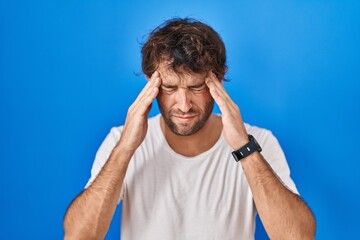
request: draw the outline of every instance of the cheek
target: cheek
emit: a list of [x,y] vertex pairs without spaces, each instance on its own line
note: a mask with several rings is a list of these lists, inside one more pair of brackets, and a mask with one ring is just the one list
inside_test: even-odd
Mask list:
[[204,92],[204,97],[208,99],[212,99],[212,97],[209,89],[206,89],[208,90]]
[[157,97],[156,98],[159,105],[163,107],[167,107],[171,106],[171,97],[170,97],[166,94],[165,94],[160,91]]
[[200,100],[201,98],[201,103],[204,103],[205,104],[213,101],[213,99],[209,91],[206,91],[204,92],[200,95],[198,96]]

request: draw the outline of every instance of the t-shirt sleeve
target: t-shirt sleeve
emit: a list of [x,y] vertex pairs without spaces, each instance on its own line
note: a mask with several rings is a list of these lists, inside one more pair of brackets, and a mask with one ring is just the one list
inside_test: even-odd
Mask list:
[[[113,127],[108,134],[100,146],[96,154],[95,159],[92,166],[91,172],[91,176],[87,183],[85,187],[85,189],[89,187],[93,182],[96,178],[107,161],[113,149],[117,143],[120,137],[122,128],[120,127]],[[119,202],[123,197],[125,189],[125,178],[123,184],[121,187]]]
[[263,130],[259,138],[259,143],[263,149],[262,154],[273,170],[277,175],[285,186],[294,193],[299,194],[299,193],[294,182],[290,176],[290,170],[286,159],[283,151],[276,137],[272,133],[271,131],[267,130]]

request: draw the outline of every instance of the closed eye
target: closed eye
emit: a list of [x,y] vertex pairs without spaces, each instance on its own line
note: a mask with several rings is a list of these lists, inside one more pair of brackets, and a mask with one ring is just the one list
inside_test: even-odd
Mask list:
[[208,87],[207,86],[205,83],[198,86],[195,86],[189,87],[190,90],[194,92],[199,92],[204,90]]
[[[199,93],[206,89],[207,89],[207,85],[204,83],[202,84],[201,84],[193,86],[189,86],[187,89],[193,93]],[[173,93],[177,91],[179,87],[178,86],[168,85],[162,84],[161,86],[161,90],[166,93]]]
[[161,89],[166,92],[171,93],[176,91],[177,89],[177,87],[175,86],[171,86],[161,85]]

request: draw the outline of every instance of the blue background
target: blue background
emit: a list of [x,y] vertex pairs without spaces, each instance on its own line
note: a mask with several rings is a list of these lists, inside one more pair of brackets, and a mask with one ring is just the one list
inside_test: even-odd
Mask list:
[[[224,85],[241,110],[245,121],[272,130],[282,144],[299,191],[315,213],[317,221],[317,239],[360,239],[360,234],[357,225],[359,214],[359,144],[360,96],[359,92],[360,68],[359,64],[360,48],[360,2],[344,0],[281,1],[186,1],[108,1],[102,0],[74,1],[19,1],[1,0],[0,5],[0,197],[0,239],[59,239],[63,238],[62,219],[68,205],[87,183],[96,150],[112,126],[124,124],[127,109],[146,82],[143,76],[136,76],[140,71],[140,44],[148,32],[164,20],[176,16],[191,16],[206,22],[220,33],[227,47],[229,71],[227,76],[231,81]],[[107,239],[119,239],[120,210],[118,208]],[[257,239],[267,239],[260,226],[256,233]],[[151,115],[158,113],[155,103]]]

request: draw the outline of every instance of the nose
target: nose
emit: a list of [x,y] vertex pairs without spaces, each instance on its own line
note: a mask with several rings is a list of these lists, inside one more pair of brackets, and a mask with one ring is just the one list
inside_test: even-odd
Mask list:
[[186,113],[191,109],[192,105],[191,97],[191,93],[185,89],[183,89],[179,88],[176,94],[176,100],[177,108],[183,112]]

